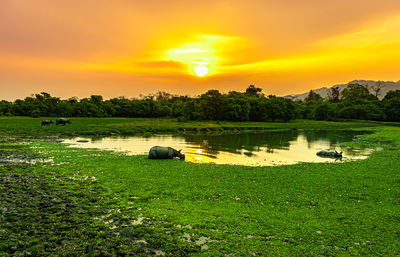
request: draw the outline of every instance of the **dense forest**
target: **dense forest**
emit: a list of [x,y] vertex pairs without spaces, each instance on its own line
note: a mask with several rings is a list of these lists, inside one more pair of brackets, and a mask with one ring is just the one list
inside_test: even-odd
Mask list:
[[80,99],[74,98],[63,100],[44,92],[27,97],[23,100],[18,99],[13,102],[2,100],[0,104],[0,116],[25,116],[38,117],[42,116],[73,117],[174,117],[180,120],[218,120],[241,121],[287,121],[298,118],[303,119],[328,120],[356,119],[386,121],[400,121],[400,90],[390,91],[381,101],[374,95],[369,93],[368,89],[361,85],[351,84],[341,92],[336,88],[331,88],[329,99],[325,99],[311,90],[304,101],[296,101],[271,95],[265,96],[260,88],[251,85],[243,92],[232,91],[226,94],[221,93],[217,90],[210,90],[197,97],[172,95],[165,92],[161,92],[136,99],[129,99],[122,97],[105,100],[99,95],[93,95],[89,98]]

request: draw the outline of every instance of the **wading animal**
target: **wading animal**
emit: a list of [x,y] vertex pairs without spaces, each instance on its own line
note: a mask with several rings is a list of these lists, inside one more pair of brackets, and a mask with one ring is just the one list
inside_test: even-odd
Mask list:
[[326,151],[322,150],[322,151],[317,152],[317,155],[321,157],[340,158],[342,158],[342,152],[338,153],[337,151]]
[[149,159],[171,159],[175,157],[177,157],[184,160],[185,159],[185,155],[183,154],[181,154],[181,150],[178,151],[170,147],[165,147],[155,146],[151,148],[149,152]]
[[47,125],[53,124],[54,122],[50,120],[42,120],[42,126]]
[[70,124],[72,123],[68,120],[70,119],[62,118],[57,118],[56,121],[56,125],[60,124],[64,125],[68,123]]

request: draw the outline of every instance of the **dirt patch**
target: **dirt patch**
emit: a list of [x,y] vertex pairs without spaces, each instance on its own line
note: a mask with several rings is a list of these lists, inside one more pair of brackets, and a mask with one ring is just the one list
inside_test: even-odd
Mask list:
[[170,242],[161,231],[154,231],[149,220],[136,212],[133,201],[130,208],[122,207],[117,198],[112,195],[105,194],[106,190],[95,179],[89,178],[79,179],[58,175],[57,168],[50,166],[43,170],[43,166],[25,164],[0,166],[0,256],[123,256],[144,256],[165,255],[163,248]]
[[[34,166],[26,165],[0,167],[0,239],[0,252],[9,255],[56,255],[61,256],[72,255],[76,256],[91,255],[111,256],[118,255],[137,254],[141,255],[154,254],[157,248],[148,240],[146,245],[136,243],[139,239],[146,238],[146,234],[151,233],[148,229],[139,228],[135,226],[121,226],[123,224],[133,220],[122,213],[109,213],[110,198],[100,196],[103,189],[95,181],[87,180],[76,182],[68,178],[57,176],[50,177],[33,173]],[[97,222],[94,217],[109,215],[114,225],[112,229],[103,222]]]
[[44,162],[49,161],[49,160],[40,156],[36,155],[23,151],[23,150],[22,146],[20,146],[0,145],[0,166],[9,166],[23,164],[28,164],[33,165],[39,162]]
[[35,164],[39,161],[41,161],[41,160],[26,156],[27,155],[12,153],[8,153],[0,152],[0,166],[8,166],[22,164]]

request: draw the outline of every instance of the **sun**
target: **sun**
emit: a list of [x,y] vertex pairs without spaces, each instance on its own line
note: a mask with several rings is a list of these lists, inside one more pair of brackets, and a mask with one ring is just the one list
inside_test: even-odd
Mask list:
[[209,68],[205,66],[195,66],[194,69],[195,74],[200,77],[202,77],[206,75],[209,71]]
[[216,56],[216,45],[223,39],[216,38],[209,36],[201,36],[198,41],[184,44],[177,48],[167,50],[164,59],[168,61],[172,61],[182,63],[187,66],[187,73],[194,76],[201,77],[208,76],[216,74],[216,67],[218,62],[220,58]]

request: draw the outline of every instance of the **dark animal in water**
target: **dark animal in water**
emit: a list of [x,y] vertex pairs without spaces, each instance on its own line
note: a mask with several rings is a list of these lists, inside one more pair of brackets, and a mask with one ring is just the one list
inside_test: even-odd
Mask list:
[[42,126],[47,125],[53,124],[53,121],[49,120],[42,120]]
[[322,151],[317,152],[317,155],[321,157],[340,158],[342,158],[342,152],[338,153],[337,151],[326,151],[322,150]]
[[149,159],[171,159],[175,157],[179,157],[179,158],[184,160],[185,159],[185,155],[183,154],[181,154],[181,150],[178,151],[170,147],[165,147],[155,146],[151,148],[149,152]]
[[56,121],[56,125],[60,124],[64,125],[68,123],[70,124],[72,123],[68,120],[70,119],[62,118],[57,118]]

